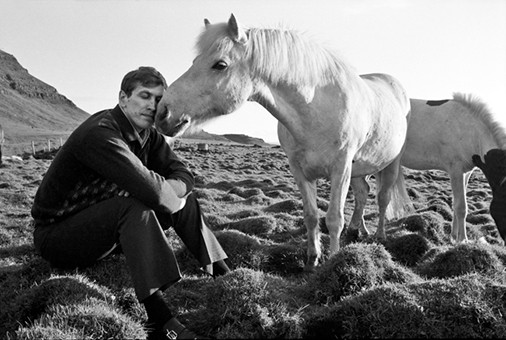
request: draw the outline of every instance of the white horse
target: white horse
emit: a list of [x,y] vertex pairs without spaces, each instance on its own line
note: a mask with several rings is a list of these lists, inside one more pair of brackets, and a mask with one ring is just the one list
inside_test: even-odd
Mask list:
[[205,19],[205,27],[197,42],[198,54],[190,68],[168,88],[159,104],[155,125],[162,133],[172,136],[180,134],[190,125],[198,125],[212,118],[233,112],[248,100],[256,101],[271,113],[278,121],[278,135],[281,145],[288,157],[290,168],[302,195],[305,225],[307,230],[308,244],[306,270],[314,270],[320,256],[320,238],[318,222],[316,179],[324,177],[330,180],[331,192],[326,221],[330,236],[330,255],[339,251],[339,239],[344,226],[344,205],[351,178],[377,173],[381,183],[378,195],[379,219],[378,234],[384,236],[383,228],[387,205],[391,198],[398,199],[401,195],[391,195],[392,191],[405,193],[403,199],[409,199],[404,187],[398,187],[396,182],[401,150],[406,137],[409,100],[404,89],[396,79],[386,74],[359,75],[338,56],[293,31],[276,29],[243,29],[232,15],[227,23],[212,25]]
[[[453,196],[453,216],[451,237],[457,242],[468,242],[465,225],[467,213],[466,190],[469,179],[475,167],[472,158],[474,154],[482,156],[493,148],[506,149],[506,131],[484,103],[475,96],[468,94],[455,93],[452,100],[431,101],[418,99],[411,99],[411,110],[405,147],[401,159],[401,165],[411,169],[422,170],[435,169],[444,171],[449,174]],[[354,214],[350,223],[350,228],[358,228],[366,234],[370,234],[363,221],[363,213],[369,189],[365,178],[355,180],[352,185],[355,196],[355,205]],[[398,177],[403,177],[400,169]]]

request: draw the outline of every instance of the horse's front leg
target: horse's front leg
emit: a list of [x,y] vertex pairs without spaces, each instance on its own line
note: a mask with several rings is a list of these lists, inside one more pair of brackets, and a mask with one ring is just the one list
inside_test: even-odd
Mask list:
[[321,254],[320,243],[319,218],[317,204],[317,193],[316,180],[309,181],[300,169],[291,162],[289,162],[291,171],[294,177],[302,197],[304,217],[304,223],[307,234],[307,261],[304,270],[309,272],[313,271],[317,265]]
[[466,188],[472,171],[463,174],[461,171],[453,171],[449,172],[453,196],[453,216],[451,237],[458,243],[468,241],[466,230],[467,202],[466,201]]
[[364,212],[370,188],[369,184],[367,182],[366,177],[356,177],[351,179],[351,186],[353,191],[355,204],[353,214],[349,226],[350,230],[357,231],[361,231],[365,235],[369,235],[369,231],[365,225],[364,216]]
[[307,261],[305,267],[305,271],[312,272],[318,264],[318,261],[321,255],[319,220],[317,204],[317,196],[316,181],[308,181],[308,180],[300,178],[296,181],[302,196],[304,217],[304,222],[307,234]]
[[347,194],[351,179],[351,161],[345,164],[344,168],[338,169],[331,175],[331,195],[328,210],[326,216],[326,224],[329,231],[330,241],[330,254],[331,256],[338,252],[340,247],[340,236],[344,227],[344,208]]

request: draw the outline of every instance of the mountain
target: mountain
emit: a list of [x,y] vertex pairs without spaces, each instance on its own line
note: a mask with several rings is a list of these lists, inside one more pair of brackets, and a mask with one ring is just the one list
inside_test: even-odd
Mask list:
[[79,108],[71,101],[57,92],[55,88],[29,74],[27,70],[21,66],[14,56],[0,50],[0,124],[4,131],[6,142],[18,142],[28,139],[38,139],[45,136],[67,135],[89,116],[86,112]]
[[[29,150],[31,142],[39,143],[37,149],[43,148],[43,143],[50,139],[54,141],[60,138],[65,138],[80,124],[89,117],[88,113],[78,107],[70,100],[60,93],[53,87],[31,75],[26,69],[22,67],[13,55],[0,50],[0,130],[3,130],[5,138],[4,151],[8,150],[8,155]],[[217,142],[247,144],[265,146],[272,146],[259,138],[255,138],[244,135],[217,135],[208,133],[202,130],[194,130],[194,132],[182,136],[183,139],[192,139]]]
[[223,136],[228,139],[237,143],[244,144],[258,145],[260,146],[267,145],[271,145],[267,143],[263,140],[264,139],[252,137],[242,134],[224,134]]

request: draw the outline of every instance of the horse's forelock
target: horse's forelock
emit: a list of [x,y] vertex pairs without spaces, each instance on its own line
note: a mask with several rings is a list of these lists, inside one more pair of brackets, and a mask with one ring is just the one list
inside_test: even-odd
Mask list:
[[231,39],[227,39],[229,36],[228,29],[228,25],[225,23],[219,23],[221,24],[208,25],[201,33],[198,38],[196,43],[196,47],[198,54],[202,54],[204,52],[209,50],[214,47],[220,49],[225,48],[224,44],[229,45],[233,43]]

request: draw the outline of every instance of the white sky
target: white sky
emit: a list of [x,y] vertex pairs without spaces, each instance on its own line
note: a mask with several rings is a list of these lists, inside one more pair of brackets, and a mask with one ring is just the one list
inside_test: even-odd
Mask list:
[[[207,18],[213,23],[227,21],[232,12],[245,27],[271,27],[279,25],[305,32],[332,49],[339,51],[361,73],[379,72],[392,74],[403,83],[411,97],[431,99],[449,98],[453,92],[469,92],[477,95],[506,120],[506,0],[236,0],[0,0],[0,49],[15,56],[32,75],[51,85],[89,114],[116,105],[121,78],[129,71],[143,65],[153,66],[163,73],[169,84],[181,75],[190,65],[194,57],[194,43],[203,26],[203,19]],[[269,142],[277,142],[276,121],[269,113],[255,103],[248,103],[241,110],[203,126],[206,131],[214,133],[242,133],[261,138]]]

